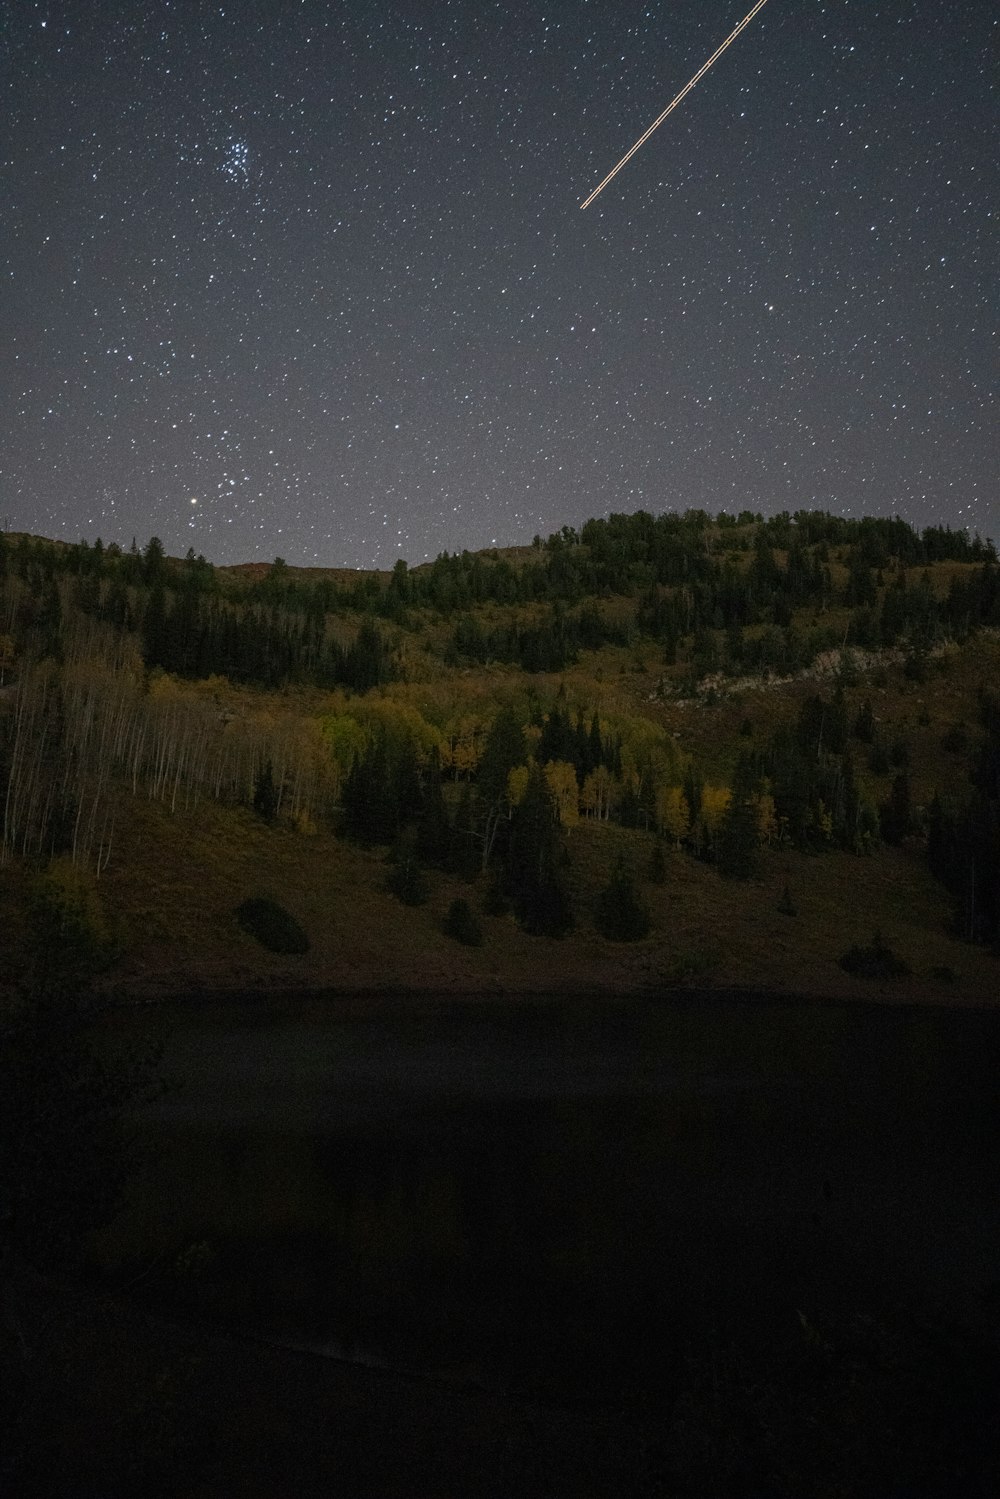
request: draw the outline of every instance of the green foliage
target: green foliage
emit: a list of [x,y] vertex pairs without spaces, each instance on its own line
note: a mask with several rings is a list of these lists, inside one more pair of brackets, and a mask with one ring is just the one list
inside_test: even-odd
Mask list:
[[948,754],[963,754],[967,752],[969,747],[969,736],[964,724],[957,724],[950,727],[943,736],[941,742],[942,747]]
[[416,907],[426,903],[429,893],[427,881],[412,848],[405,848],[399,852],[387,881],[387,887],[403,904]]
[[847,972],[859,977],[871,980],[885,980],[903,976],[910,972],[908,965],[894,954],[885,942],[880,932],[876,929],[869,944],[865,946],[853,945],[839,960],[839,966]]
[[868,758],[868,767],[872,774],[878,776],[887,775],[891,767],[889,753],[882,739],[876,738],[872,745]]
[[755,786],[750,766],[737,769],[732,795],[724,815],[718,845],[718,860],[720,873],[729,878],[748,879],[757,873],[759,865],[757,808],[751,798]]
[[367,846],[391,843],[399,831],[400,820],[399,776],[386,734],[378,731],[362,754],[355,759],[342,792],[343,819],[342,832],[349,838]]
[[623,942],[640,940],[648,934],[651,924],[649,912],[636,891],[634,879],[625,866],[620,858],[615,865],[608,884],[597,897],[596,924],[602,935],[610,941]]
[[435,747],[428,771],[421,789],[421,802],[416,828],[415,851],[419,859],[426,864],[441,868],[447,864],[451,842],[451,827],[442,789],[438,753]]
[[541,768],[534,763],[530,768],[524,796],[513,817],[505,875],[505,885],[511,896],[514,911],[522,927],[531,934],[562,938],[572,929],[574,922],[561,867],[562,850],[555,804],[549,791]]
[[260,896],[247,899],[238,906],[235,913],[240,927],[270,951],[281,954],[302,954],[309,950],[309,940],[304,930],[291,914],[270,897]]
[[777,908],[780,913],[795,918],[798,914],[798,910],[792,899],[789,887],[786,881]]
[[719,960],[718,953],[712,948],[705,946],[695,946],[682,949],[673,954],[666,965],[663,976],[667,982],[680,983],[697,978],[710,972],[717,966]]
[[481,869],[481,844],[477,830],[476,797],[470,784],[466,783],[462,788],[450,836],[447,863],[449,871],[465,880],[474,880]]
[[971,787],[964,795],[944,801],[936,794],[929,809],[927,854],[931,871],[948,888],[953,900],[954,928],[965,940],[995,943],[1000,935],[1000,694],[981,690],[979,706],[983,733],[970,766]]
[[51,860],[45,871],[34,880],[29,899],[29,938],[26,982],[31,995],[41,1002],[55,1002],[62,996],[76,997],[87,990],[98,975],[107,969],[117,955],[117,948],[108,929],[99,897],[97,883],[91,874],[75,865],[66,856]]
[[667,875],[667,865],[662,843],[656,842],[651,855],[647,871],[647,878],[653,885],[662,885],[666,883]]
[[485,914],[491,916],[504,916],[509,914],[511,909],[510,901],[504,887],[503,870],[495,867],[482,898],[482,909]]
[[912,823],[911,799],[909,777],[904,771],[894,778],[889,796],[879,807],[880,828],[882,837],[886,843],[897,845],[911,832]]
[[[300,824],[317,832],[339,798],[345,834],[364,845],[390,845],[406,833],[421,864],[494,879],[496,903],[511,902],[528,930],[569,929],[561,837],[528,808],[512,808],[508,776],[529,761],[560,764],[563,809],[572,801],[571,765],[589,822],[654,828],[665,790],[682,782],[694,824],[687,843],[736,879],[752,875],[763,840],[817,853],[833,847],[861,853],[925,829],[902,778],[912,757],[912,799],[925,803],[946,723],[928,694],[909,695],[911,744],[898,739],[900,667],[875,664],[862,653],[892,643],[902,660],[932,663],[936,643],[1000,625],[1000,574],[992,544],[934,527],[920,534],[898,521],[850,521],[816,512],[738,518],[689,513],[614,515],[557,533],[527,555],[444,554],[430,565],[339,579],[286,566],[217,571],[201,557],[167,558],[155,537],[143,551],[5,540],[0,582],[11,635],[0,642],[0,663],[26,711],[0,715],[0,783],[10,788],[5,853],[39,859],[61,848],[101,860],[122,842],[115,804],[125,786],[148,788],[153,739],[177,768],[172,790],[179,807],[206,791],[224,800],[247,799],[246,761],[256,768],[248,798],[265,821],[293,794],[309,802]],[[775,692],[773,735],[759,714],[755,733],[720,683],[717,718],[726,742],[708,746],[696,714],[684,742],[700,746],[710,775],[701,816],[702,772],[640,706],[626,719],[604,677],[665,654],[683,664],[660,678],[663,696],[678,689],[683,670],[797,673],[822,649],[842,658],[837,686]],[[954,762],[948,800],[929,821],[928,858],[954,897],[956,930],[977,940],[994,941],[1000,924],[999,798],[976,748],[957,729],[943,740],[948,755],[968,755],[972,791]],[[237,706],[226,688],[189,689],[135,672],[135,636],[147,665],[196,680],[211,673],[264,688],[339,688],[322,728],[334,761],[314,751],[318,694],[288,692],[280,707]],[[32,961],[54,991],[106,963],[111,946],[63,909],[57,960],[40,943]],[[114,740],[125,748],[112,769],[98,818],[78,730],[81,711],[102,710],[121,688]],[[550,671],[611,644],[621,652],[570,674],[560,697],[505,670],[435,679],[441,656]],[[231,779],[187,780],[195,763],[207,766],[219,745],[201,753],[201,728],[233,743]],[[723,781],[738,750],[748,767],[723,813]],[[450,787],[429,755],[433,741],[448,745]],[[33,661],[48,652],[47,679],[27,691]],[[69,645],[97,641],[93,662],[78,663]],[[482,756],[482,726],[504,700],[517,706],[497,713]],[[878,723],[861,695],[881,687]],[[20,722],[38,724],[34,739],[13,742]],[[410,682],[380,693],[405,662]],[[955,564],[931,576],[918,571],[942,561]],[[855,773],[850,732],[863,744]]]
[[482,944],[483,938],[481,929],[473,914],[467,901],[463,898],[456,898],[451,903],[443,924],[444,933],[467,946],[478,946]]
[[273,822],[277,814],[278,804],[278,791],[274,780],[272,760],[267,759],[259,769],[255,782],[253,798],[254,811],[267,822]]
[[527,750],[523,729],[512,708],[506,707],[496,715],[489,732],[477,773],[477,791],[482,802],[488,806],[502,802],[506,797],[509,772],[527,761]]

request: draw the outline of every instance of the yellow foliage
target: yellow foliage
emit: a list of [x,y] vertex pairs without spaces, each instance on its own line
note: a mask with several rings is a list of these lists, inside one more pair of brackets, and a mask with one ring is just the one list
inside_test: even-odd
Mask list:
[[619,800],[619,786],[606,766],[599,766],[587,775],[582,788],[580,800],[584,811],[590,816],[600,819],[607,819]]
[[819,800],[815,817],[819,830],[825,841],[832,841],[833,833],[833,823],[832,816],[823,801]]
[[682,756],[674,741],[661,726],[646,719],[616,716],[609,721],[608,726],[621,743],[623,777],[627,780],[633,776],[638,781],[646,774],[656,783],[676,782],[681,778],[683,767]]
[[346,714],[329,714],[320,721],[320,730],[331,755],[344,776],[349,772],[355,757],[363,754],[367,744],[367,736],[363,728],[353,716]]
[[718,832],[731,799],[731,793],[728,787],[705,786],[702,792],[701,817],[707,831],[713,834]]
[[779,830],[774,799],[769,793],[762,793],[754,799],[756,808],[758,836],[761,842],[769,845],[777,839]]
[[690,807],[683,791],[679,786],[660,787],[656,797],[656,814],[659,828],[679,843],[687,836],[690,826]]
[[514,767],[508,774],[507,789],[508,800],[512,806],[519,806],[526,792],[529,776],[529,770],[527,765]]
[[551,761],[544,766],[544,774],[548,788],[555,801],[559,820],[563,827],[568,828],[576,826],[579,821],[579,795],[574,765],[564,761]]
[[10,635],[4,634],[0,636],[0,685],[3,685],[5,673],[13,667],[16,656],[15,643]]
[[409,739],[416,748],[419,757],[426,760],[435,748],[441,754],[444,744],[444,737],[439,729],[425,718],[418,709],[408,703],[372,697],[370,701],[366,699],[359,706],[359,715],[363,714],[371,727],[381,728],[393,740]]
[[77,865],[67,855],[53,858],[35,881],[34,892],[36,904],[53,918],[60,932],[77,940],[82,939],[97,948],[106,947],[108,940],[108,932],[95,877],[87,870]]
[[465,717],[450,721],[445,730],[441,750],[441,764],[443,770],[450,770],[456,778],[472,775],[477,768],[484,748],[487,729],[481,717]]

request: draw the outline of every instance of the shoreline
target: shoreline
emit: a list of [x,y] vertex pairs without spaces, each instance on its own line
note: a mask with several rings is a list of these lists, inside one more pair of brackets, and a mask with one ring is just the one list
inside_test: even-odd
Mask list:
[[371,1019],[381,1014],[416,1014],[458,1007],[470,1011],[500,1006],[506,1008],[542,1008],[572,1001],[616,1009],[634,1006],[755,1003],[784,1007],[863,1008],[912,1010],[1000,1010],[1000,983],[994,996],[978,996],[967,992],[926,997],[894,992],[891,981],[852,995],[736,985],[666,984],[659,988],[614,989],[568,983],[555,987],[444,988],[427,985],[387,985],[376,982],[366,985],[211,986],[201,983],[152,991],[94,990],[91,1007],[98,1013],[149,1008],[245,1004],[249,1007],[321,1005],[342,1010],[345,1018]]

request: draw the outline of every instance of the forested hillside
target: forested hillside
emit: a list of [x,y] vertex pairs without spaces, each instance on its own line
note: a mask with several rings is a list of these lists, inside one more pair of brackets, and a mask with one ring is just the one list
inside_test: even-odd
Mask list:
[[[266,566],[215,568],[202,557],[168,558],[155,538],[141,549],[0,536],[0,778],[8,983],[14,980],[37,903],[92,931],[107,983],[143,984],[157,968],[165,981],[328,983],[547,987],[554,979],[631,987],[690,980],[828,989],[896,982],[898,993],[986,992],[1000,932],[1000,578],[994,545],[951,530],[809,513],[763,517],[687,514],[611,516],[510,551],[456,555],[382,575]],[[185,878],[199,883],[205,926],[179,893]],[[156,896],[156,872],[174,869],[175,890]],[[213,826],[216,854],[198,841]],[[406,953],[384,945],[390,927]]]

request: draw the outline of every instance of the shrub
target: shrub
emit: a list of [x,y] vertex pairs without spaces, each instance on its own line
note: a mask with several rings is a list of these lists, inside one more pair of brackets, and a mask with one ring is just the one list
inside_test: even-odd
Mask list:
[[890,979],[908,974],[910,970],[906,963],[895,956],[884,940],[880,932],[876,929],[870,943],[865,947],[854,945],[839,959],[839,967],[856,976],[873,980]]
[[74,994],[89,985],[97,975],[108,968],[119,953],[108,928],[94,876],[74,865],[68,857],[54,858],[29,887],[29,930],[27,982],[33,993],[53,998],[62,993]]
[[482,932],[466,900],[462,898],[457,898],[452,901],[443,925],[444,933],[465,945],[478,946],[482,944]]
[[304,930],[290,913],[269,897],[256,897],[245,900],[236,910],[236,917],[240,927],[270,951],[283,954],[301,954],[309,949],[309,940]]
[[388,888],[403,904],[417,906],[424,904],[428,897],[428,889],[426,880],[417,859],[409,854],[404,854],[393,869],[388,879]]
[[598,896],[596,918],[598,928],[604,937],[612,941],[632,941],[639,940],[646,936],[650,928],[650,917],[648,911],[637,895],[632,877],[619,860],[616,864],[607,887]]
[[784,914],[790,917],[796,917],[798,913],[797,908],[793,902],[787,881],[783,888],[782,894],[777,907],[779,913]]
[[510,903],[503,889],[502,880],[499,874],[495,872],[482,898],[482,909],[484,914],[491,916],[504,916],[509,914],[511,909]]
[[947,731],[943,737],[941,743],[944,750],[949,753],[961,754],[967,751],[969,744],[968,734],[963,724],[956,724]]

